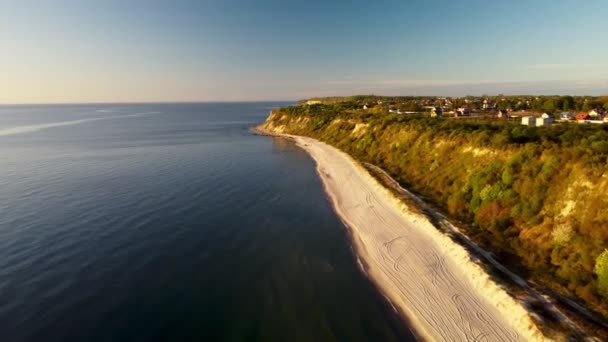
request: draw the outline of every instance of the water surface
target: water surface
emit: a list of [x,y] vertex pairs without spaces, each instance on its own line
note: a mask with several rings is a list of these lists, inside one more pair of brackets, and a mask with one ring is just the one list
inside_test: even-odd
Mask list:
[[286,140],[253,135],[248,128],[264,120],[270,109],[284,104],[277,103],[211,103],[205,104],[0,106],[0,340],[5,341],[143,341],[184,340],[227,341],[384,341],[412,339],[406,328],[357,267],[345,229],[330,207],[309,156]]

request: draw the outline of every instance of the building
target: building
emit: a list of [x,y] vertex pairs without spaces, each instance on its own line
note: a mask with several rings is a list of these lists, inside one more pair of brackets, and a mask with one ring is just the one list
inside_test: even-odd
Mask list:
[[607,123],[608,123],[608,114],[606,114],[603,119],[604,122]]
[[532,116],[523,116],[522,119],[521,123],[522,125],[531,126],[536,126],[536,118]]
[[434,109],[431,109],[431,117],[441,117],[443,112],[442,108],[440,107],[434,107]]
[[509,116],[507,111],[505,110],[498,110],[496,116],[498,118],[508,118]]
[[536,126],[549,126],[553,124],[554,117],[553,113],[549,112],[546,112],[542,114],[540,118],[537,118]]
[[570,112],[562,112],[559,116],[560,120],[574,120],[575,118],[575,116]]
[[442,107],[428,106],[423,107],[428,110],[429,110],[430,116],[433,117],[441,117],[443,112]]
[[318,100],[309,100],[305,103],[308,105],[311,105],[322,104],[322,101]]
[[576,120],[579,121],[589,120],[590,118],[589,114],[585,112],[579,112],[576,116]]
[[588,113],[590,118],[594,120],[599,120],[602,118],[602,114],[604,114],[598,109],[593,109]]
[[470,115],[471,111],[469,107],[467,106],[463,106],[456,109],[456,112],[458,116],[466,116]]
[[485,99],[483,102],[482,108],[485,110],[492,110],[496,108],[496,103],[488,99]]

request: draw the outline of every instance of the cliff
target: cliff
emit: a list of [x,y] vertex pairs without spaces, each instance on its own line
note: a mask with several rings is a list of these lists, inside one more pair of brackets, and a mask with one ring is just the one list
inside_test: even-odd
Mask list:
[[608,162],[608,127],[587,127],[583,125],[560,125],[552,127],[525,127],[510,123],[490,121],[438,120],[384,113],[371,113],[341,109],[339,105],[303,105],[274,110],[262,127],[266,130],[312,137],[338,147],[361,161],[374,164],[382,168],[405,187],[419,194],[462,226],[471,238],[495,252],[506,263],[533,281],[563,294],[575,296],[606,317],[608,313],[608,267],[596,262],[608,246]]

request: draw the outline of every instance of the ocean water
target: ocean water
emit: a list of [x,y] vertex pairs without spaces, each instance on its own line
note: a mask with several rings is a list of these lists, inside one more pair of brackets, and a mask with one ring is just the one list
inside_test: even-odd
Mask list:
[[345,228],[333,212],[315,172],[313,160],[287,140],[253,135],[248,128],[263,121],[271,109],[283,103],[209,103],[203,104],[0,106],[0,341],[376,341],[413,340],[407,328],[358,267]]

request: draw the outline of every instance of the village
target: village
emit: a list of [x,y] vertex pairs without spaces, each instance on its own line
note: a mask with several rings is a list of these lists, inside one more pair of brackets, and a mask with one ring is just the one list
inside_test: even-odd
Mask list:
[[352,108],[360,111],[377,113],[386,112],[395,114],[425,116],[441,119],[478,120],[502,120],[528,126],[548,126],[559,123],[601,124],[608,123],[608,97],[537,96],[505,96],[429,97],[384,97],[372,96],[356,96],[344,98],[334,98],[312,99],[305,102],[309,105],[334,103],[351,104]]
[[[482,109],[477,108],[472,110],[466,105],[453,110],[447,110],[442,107],[435,107],[431,106],[423,108],[428,109],[428,115],[437,118],[462,118],[466,117],[483,119],[486,118],[490,119],[493,118],[517,121],[526,126],[549,126],[555,123],[563,123],[600,124],[608,123],[608,114],[604,108],[600,107],[587,111],[580,111],[575,114],[570,111],[563,111],[557,114],[548,111],[540,113],[524,110],[518,112],[495,108],[495,103],[484,100]],[[404,113],[394,109],[389,109],[389,112],[399,114]]]

